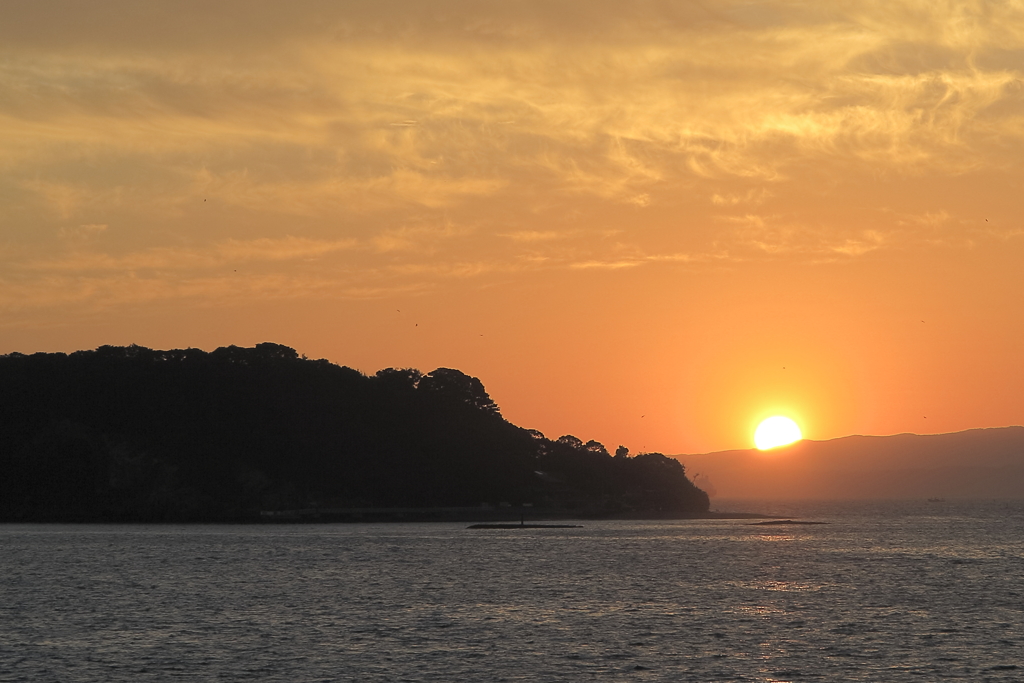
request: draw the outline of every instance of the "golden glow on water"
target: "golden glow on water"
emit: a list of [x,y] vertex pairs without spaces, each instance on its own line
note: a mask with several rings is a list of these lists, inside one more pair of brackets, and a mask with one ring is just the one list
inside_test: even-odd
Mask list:
[[[823,649],[841,639],[843,647],[870,649],[872,656],[857,661],[854,679],[901,682],[918,680],[940,662],[952,680],[978,680],[976,660],[962,656],[988,642],[987,661],[1013,667],[1018,644],[998,644],[1021,629],[1021,619],[1005,609],[1006,619],[992,615],[1024,581],[1020,527],[1024,504],[1010,501],[928,503],[917,501],[764,504],[760,511],[833,524],[781,529],[751,525],[751,519],[698,520],[672,525],[660,520],[589,520],[583,527],[478,535],[451,523],[336,525],[190,525],[176,528],[113,524],[100,527],[0,525],[0,576],[19,576],[17,586],[0,582],[0,615],[17,610],[20,618],[0,618],[0,636],[11,680],[97,680],[136,683],[142,657],[150,679],[199,678],[234,680],[258,668],[260,681],[328,680],[343,669],[353,680],[374,680],[384,668],[396,678],[441,680],[492,679],[513,669],[532,679],[580,680],[592,671],[619,672],[642,666],[658,680],[836,680],[836,659]],[[95,628],[95,615],[113,611],[132,639],[125,647],[107,649],[109,632]],[[224,615],[276,615],[226,630]],[[680,638],[678,629],[650,626],[684,621],[691,637]],[[990,671],[990,680],[1007,681],[1020,670]],[[523,580],[493,581],[510,570]],[[928,582],[921,581],[922,558],[928,558]],[[323,633],[342,634],[324,649]],[[901,647],[907,641],[930,643],[926,648]],[[654,559],[637,572],[637,557]],[[109,581],[111,565],[117,566],[119,581]],[[559,608],[570,595],[573,609]],[[523,648],[523,632],[534,644]]]
[[760,450],[765,450],[793,443],[802,439],[802,433],[798,425],[792,419],[782,416],[773,416],[762,421],[755,431],[754,438],[756,447]]

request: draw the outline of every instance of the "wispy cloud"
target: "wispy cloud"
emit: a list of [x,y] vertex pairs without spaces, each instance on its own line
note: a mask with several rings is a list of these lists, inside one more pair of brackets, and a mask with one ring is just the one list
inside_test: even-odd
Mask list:
[[71,240],[79,240],[88,239],[96,236],[106,231],[110,227],[106,224],[82,224],[75,226],[62,227],[59,232],[60,237]]
[[528,243],[545,242],[559,239],[565,236],[555,231],[547,231],[527,230],[525,231],[519,231],[502,235],[516,242],[524,242]]
[[142,270],[183,270],[221,267],[231,264],[265,261],[287,261],[314,258],[337,251],[352,249],[357,243],[353,240],[321,241],[288,236],[280,239],[262,238],[246,241],[231,239],[208,246],[192,248],[155,248],[119,255],[96,251],[78,250],[58,256],[32,262],[26,265],[26,269],[44,272],[70,272],[117,271],[130,272]]
[[[653,262],[654,254],[717,254],[716,258],[859,256],[920,239],[917,230],[962,224],[956,209],[896,185],[921,177],[960,177],[1019,168],[1024,149],[1024,9],[1019,4],[860,0],[825,4],[809,1],[680,3],[636,2],[471,3],[353,2],[335,10],[302,2],[292,8],[256,0],[242,12],[216,5],[185,22],[157,6],[113,1],[89,8],[70,5],[61,16],[20,3],[0,27],[0,183],[23,278],[73,272],[166,271],[165,292],[185,291],[172,273],[223,267],[234,261],[260,262],[287,280],[298,260],[351,254],[340,271],[374,277],[444,277],[443,273],[523,268],[622,269]],[[869,226],[850,220],[843,206],[864,202],[892,208]],[[84,243],[103,240],[117,248],[88,250]],[[458,230],[420,228],[446,222]]]

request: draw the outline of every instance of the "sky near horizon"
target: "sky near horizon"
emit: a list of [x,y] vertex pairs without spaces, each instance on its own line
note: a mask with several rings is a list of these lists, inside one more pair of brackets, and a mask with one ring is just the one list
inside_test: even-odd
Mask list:
[[1024,1],[972,1],[438,2],[74,2],[6,0],[0,30],[0,353],[73,350],[134,343],[160,349],[274,342],[372,374],[383,367],[454,367],[480,378],[508,420],[555,437],[568,433],[633,450],[691,453],[750,447],[756,422],[776,412],[795,418],[809,439],[856,434],[935,433],[1024,422]]

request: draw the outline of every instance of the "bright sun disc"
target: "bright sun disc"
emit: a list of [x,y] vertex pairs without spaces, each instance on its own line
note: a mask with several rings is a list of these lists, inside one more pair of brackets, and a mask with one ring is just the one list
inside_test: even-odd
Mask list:
[[801,440],[802,436],[800,428],[792,419],[781,416],[773,416],[762,421],[755,431],[754,438],[756,447],[760,450],[765,450],[785,445]]

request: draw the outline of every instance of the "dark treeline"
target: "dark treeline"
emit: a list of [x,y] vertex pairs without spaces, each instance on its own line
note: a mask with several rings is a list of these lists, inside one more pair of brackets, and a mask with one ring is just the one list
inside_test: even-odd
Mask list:
[[651,513],[684,515],[708,511],[708,497],[688,480],[680,463],[655,452],[632,457],[621,446],[613,456],[599,443],[565,435],[555,441],[507,422],[478,379],[445,367],[426,374],[410,369],[385,369],[372,376],[322,360],[307,360],[286,346],[264,342],[254,348],[224,347],[209,353],[196,349],[160,351],[139,347],[102,347],[89,352],[0,356],[0,521],[209,521],[257,519],[261,511],[313,508],[436,507],[525,504],[588,514]]

